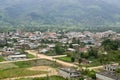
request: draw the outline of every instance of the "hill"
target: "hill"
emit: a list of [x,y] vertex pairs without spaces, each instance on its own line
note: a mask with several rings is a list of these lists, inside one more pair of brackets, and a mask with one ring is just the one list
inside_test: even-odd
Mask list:
[[114,5],[117,4],[117,0],[116,1],[116,3],[112,4],[110,4],[114,1],[110,0],[73,0],[75,1],[71,0],[0,0],[0,24],[2,28],[12,27],[13,28],[19,27],[23,28],[30,27],[37,27],[37,29],[41,27],[43,28],[48,27],[61,27],[65,28],[74,27],[85,29],[84,28],[88,29],[98,28],[102,27],[100,28],[109,27],[107,28],[114,27],[118,27],[119,29],[120,19],[120,8],[117,6]]

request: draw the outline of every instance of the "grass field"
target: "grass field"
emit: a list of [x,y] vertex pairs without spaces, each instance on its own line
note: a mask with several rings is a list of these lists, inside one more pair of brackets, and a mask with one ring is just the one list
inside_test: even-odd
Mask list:
[[2,57],[0,57],[0,62],[4,61],[6,60]]
[[71,62],[71,58],[66,56],[67,57],[60,57],[55,59],[57,59],[67,62]]
[[51,76],[49,77],[45,77],[37,78],[29,79],[31,78],[25,79],[16,79],[19,80],[67,80],[62,77],[58,76]]
[[2,79],[9,78],[17,77],[24,76],[28,76],[42,74],[47,73],[47,72],[42,70],[41,72],[41,70],[39,71],[40,70],[36,71],[27,69],[35,66],[52,66],[50,67],[54,66],[52,67],[60,66],[58,65],[54,62],[48,60],[42,59],[38,59],[40,60],[35,60],[25,61],[21,61],[12,63],[8,63],[0,64],[0,80]]
[[35,58],[35,56],[31,54],[27,54],[27,58],[29,59],[30,58]]
[[0,64],[0,70],[10,69],[14,68],[18,68],[19,67],[12,63],[2,63],[4,64]]
[[12,68],[14,69],[10,69],[0,70],[0,79],[9,78],[16,77],[25,76],[29,76],[34,75],[48,73],[44,71],[34,71],[28,70],[24,68]]

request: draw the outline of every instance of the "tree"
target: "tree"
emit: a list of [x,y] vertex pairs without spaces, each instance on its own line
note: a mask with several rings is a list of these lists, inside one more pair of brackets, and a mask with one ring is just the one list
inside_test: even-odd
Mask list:
[[96,79],[96,75],[95,71],[90,71],[89,73],[89,77],[93,78],[91,79]]
[[75,58],[73,57],[71,57],[71,62],[75,62]]
[[103,41],[102,44],[102,45],[106,51],[113,50],[117,50],[118,49],[120,45],[120,41],[116,40],[113,40],[107,39]]
[[80,80],[84,80],[84,78],[82,77],[80,78],[78,79]]
[[89,56],[92,57],[97,58],[98,56],[98,50],[94,48],[90,48],[88,51]]
[[69,48],[73,48],[73,46],[71,42],[69,45]]
[[65,49],[59,44],[58,43],[55,47],[55,50],[56,54],[60,55],[64,53],[65,51]]
[[80,64],[82,63],[82,59],[80,57],[78,60],[79,65]]

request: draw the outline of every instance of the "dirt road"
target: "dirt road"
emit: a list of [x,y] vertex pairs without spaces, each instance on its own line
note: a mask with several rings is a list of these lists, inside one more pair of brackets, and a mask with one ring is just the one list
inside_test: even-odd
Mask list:
[[[60,60],[54,59],[54,57],[52,56],[47,56],[43,54],[38,54],[38,52],[33,50],[28,50],[25,52],[29,52],[28,53],[33,55],[36,56],[37,56],[37,58],[45,59],[53,61],[55,61],[60,64],[68,67],[78,67],[72,63],[65,62]],[[58,57],[58,56],[57,55],[57,57]]]

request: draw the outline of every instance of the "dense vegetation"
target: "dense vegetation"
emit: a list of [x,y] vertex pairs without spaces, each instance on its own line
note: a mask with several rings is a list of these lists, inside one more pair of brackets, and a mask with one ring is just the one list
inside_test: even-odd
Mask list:
[[[39,30],[44,31],[52,27],[52,30],[54,27],[54,30],[58,30],[62,29],[67,31],[68,30],[77,30],[75,31],[84,30],[89,30],[96,31],[100,30],[101,31],[111,29],[119,31],[120,23],[120,8],[117,6],[112,5],[114,4],[110,4],[104,0],[73,0],[45,0],[47,1],[41,0],[36,0],[38,1],[30,0],[0,0],[0,30],[4,31],[13,30],[13,32],[16,28],[20,28],[28,31],[32,31]],[[119,3],[119,0],[118,2],[115,3]]]

